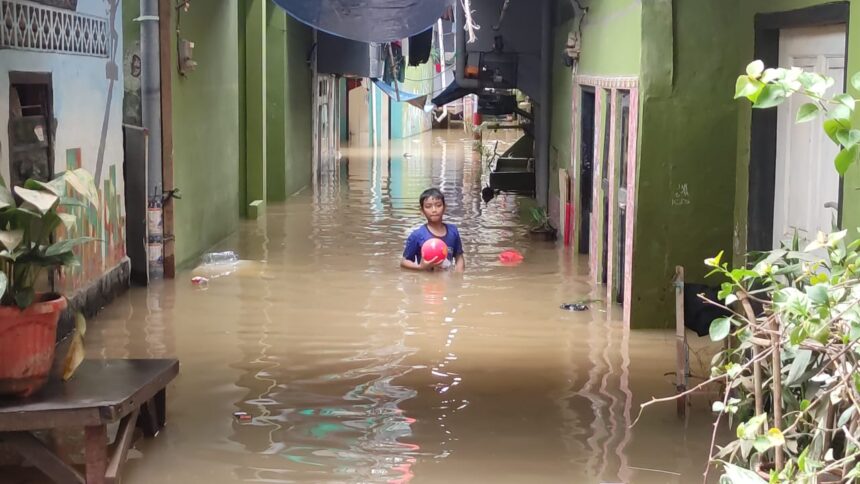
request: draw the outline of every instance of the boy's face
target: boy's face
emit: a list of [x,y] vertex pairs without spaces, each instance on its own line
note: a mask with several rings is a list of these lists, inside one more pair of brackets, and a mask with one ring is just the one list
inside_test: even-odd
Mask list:
[[445,210],[445,204],[440,198],[427,198],[422,205],[422,212],[429,222],[439,222],[442,220]]

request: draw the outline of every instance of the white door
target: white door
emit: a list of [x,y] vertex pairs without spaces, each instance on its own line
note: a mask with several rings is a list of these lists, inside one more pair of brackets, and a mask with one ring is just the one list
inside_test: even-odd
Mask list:
[[[795,96],[779,108],[776,158],[773,239],[774,247],[779,247],[782,241],[791,240],[796,231],[802,241],[814,239],[819,231],[830,232],[837,213],[836,207],[839,199],[839,179],[833,161],[838,152],[836,144],[829,139],[822,129],[820,121],[801,124],[794,123],[799,106],[810,101],[803,96]],[[815,28],[787,29],[780,31],[780,67],[798,67],[830,76],[836,81],[830,93],[844,93],[846,29],[844,25]]]

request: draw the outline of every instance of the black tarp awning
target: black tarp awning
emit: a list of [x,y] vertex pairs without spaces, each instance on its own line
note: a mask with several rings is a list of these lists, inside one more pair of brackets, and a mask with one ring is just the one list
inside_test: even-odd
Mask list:
[[442,106],[465,97],[466,95],[478,93],[478,89],[472,89],[460,87],[458,83],[455,80],[450,83],[448,87],[437,96],[432,99],[431,103],[436,106]]
[[280,6],[297,19],[323,32],[359,41],[384,43],[409,37],[425,31],[438,20],[453,0],[273,0]]

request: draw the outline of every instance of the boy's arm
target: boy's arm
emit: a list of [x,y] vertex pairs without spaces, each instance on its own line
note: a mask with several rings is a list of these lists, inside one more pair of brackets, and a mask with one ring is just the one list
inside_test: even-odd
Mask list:
[[465,258],[464,254],[461,253],[460,255],[455,258],[455,265],[454,270],[457,272],[464,272],[465,268]]

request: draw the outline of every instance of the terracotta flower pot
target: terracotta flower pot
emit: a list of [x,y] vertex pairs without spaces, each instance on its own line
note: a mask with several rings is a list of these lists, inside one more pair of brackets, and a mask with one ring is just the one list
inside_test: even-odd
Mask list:
[[11,395],[21,397],[27,397],[39,390],[48,380],[54,357],[58,319],[68,303],[65,298],[54,296],[54,299],[34,303],[24,310],[14,307],[0,307],[0,395]]

